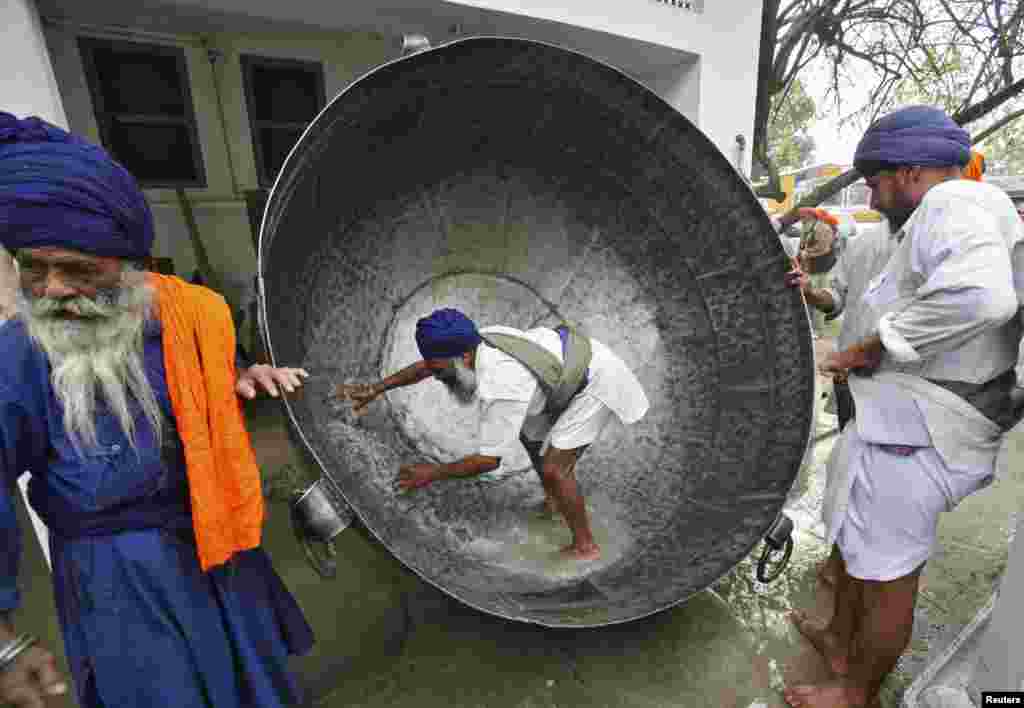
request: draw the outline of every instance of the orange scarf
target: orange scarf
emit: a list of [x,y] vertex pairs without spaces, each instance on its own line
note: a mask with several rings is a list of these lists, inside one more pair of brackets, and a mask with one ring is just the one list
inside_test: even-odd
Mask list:
[[201,568],[205,571],[228,561],[234,553],[260,546],[264,507],[259,470],[236,392],[235,333],[229,308],[221,296],[203,287],[190,284],[176,277],[149,273],[149,282],[155,290],[158,315],[162,328],[167,387],[179,435],[183,443],[190,493],[193,522]]
[[985,170],[985,159],[983,154],[977,151],[972,150],[970,160],[968,164],[963,170],[963,175],[965,178],[977,181],[982,181]]

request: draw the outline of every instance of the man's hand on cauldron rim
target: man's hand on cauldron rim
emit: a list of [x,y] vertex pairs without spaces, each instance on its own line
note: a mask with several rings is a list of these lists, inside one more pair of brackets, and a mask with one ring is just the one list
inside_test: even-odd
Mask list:
[[338,396],[349,399],[353,402],[353,413],[360,415],[366,412],[366,407],[383,393],[385,392],[385,388],[380,384],[362,384],[339,384],[336,389]]
[[281,388],[290,394],[302,386],[302,379],[309,378],[309,373],[302,368],[276,367],[265,364],[256,364],[240,373],[236,383],[236,394],[246,399],[254,399],[258,393],[262,391],[268,393],[273,397],[279,397]]
[[401,491],[409,491],[426,486],[440,479],[439,472],[439,466],[435,464],[423,463],[414,463],[400,466],[397,484]]
[[801,291],[806,295],[811,287],[810,279],[797,258],[790,258],[792,270],[788,271],[785,276],[785,284],[789,287],[799,287]]

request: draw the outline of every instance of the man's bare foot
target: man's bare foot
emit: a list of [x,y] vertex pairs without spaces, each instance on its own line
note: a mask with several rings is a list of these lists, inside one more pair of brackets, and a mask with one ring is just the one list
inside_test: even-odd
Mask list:
[[840,676],[846,675],[849,670],[849,661],[847,652],[845,647],[841,647],[839,639],[832,633],[827,630],[827,624],[811,619],[804,611],[796,610],[790,613],[790,619],[797,629],[814,647],[823,657],[833,673]]
[[572,544],[561,549],[561,553],[575,560],[584,561],[595,560],[599,559],[601,554],[600,547],[595,543],[592,542],[587,544]]
[[783,696],[787,703],[794,708],[876,708],[881,705],[877,697],[868,704],[864,689],[855,685],[844,679],[836,681],[818,685],[800,685],[792,687],[786,686],[783,691]]

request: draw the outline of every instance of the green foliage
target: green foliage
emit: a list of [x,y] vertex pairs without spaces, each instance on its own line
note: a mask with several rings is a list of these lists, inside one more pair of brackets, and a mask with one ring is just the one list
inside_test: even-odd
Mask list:
[[769,155],[780,172],[799,168],[807,164],[812,160],[815,146],[809,131],[814,122],[816,106],[813,99],[807,94],[800,79],[795,79],[788,90],[772,95],[771,116],[768,128]]
[[1024,118],[1020,118],[993,134],[978,145],[978,149],[985,155],[988,175],[1024,175]]

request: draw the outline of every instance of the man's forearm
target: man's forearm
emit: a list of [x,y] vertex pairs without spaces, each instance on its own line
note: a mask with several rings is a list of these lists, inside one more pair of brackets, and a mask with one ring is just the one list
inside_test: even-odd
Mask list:
[[460,478],[477,476],[498,468],[502,458],[483,455],[471,455],[456,462],[438,465],[438,472],[440,479]]
[[813,288],[809,288],[804,294],[805,299],[808,304],[816,308],[825,312],[830,312],[835,309],[835,303],[831,293],[828,289]]
[[417,383],[429,377],[433,374],[433,369],[424,361],[419,361],[386,378],[375,385],[383,392],[395,388],[403,387]]
[[843,368],[855,369],[875,366],[880,361],[885,349],[880,336],[876,334],[868,337],[860,341],[838,354],[842,357]]

